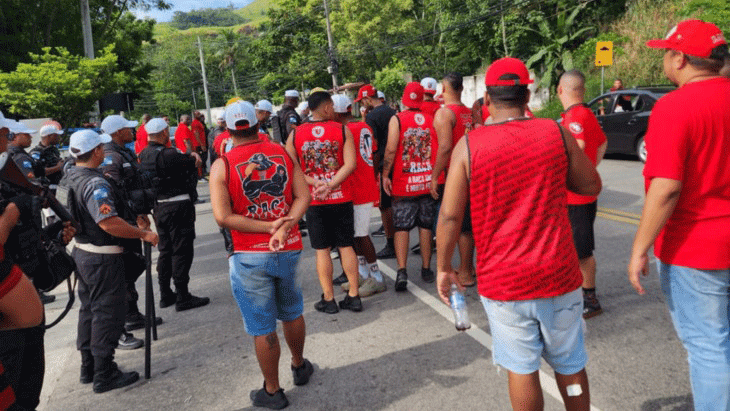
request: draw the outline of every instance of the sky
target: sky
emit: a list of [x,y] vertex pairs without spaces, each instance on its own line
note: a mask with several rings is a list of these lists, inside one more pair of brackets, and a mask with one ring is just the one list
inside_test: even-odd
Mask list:
[[169,10],[162,10],[152,9],[148,11],[132,10],[133,13],[139,18],[149,17],[161,22],[170,22],[175,11],[189,11],[194,9],[226,7],[230,4],[233,4],[234,8],[241,8],[250,3],[253,0],[209,0],[205,1],[195,0],[167,0],[173,7]]

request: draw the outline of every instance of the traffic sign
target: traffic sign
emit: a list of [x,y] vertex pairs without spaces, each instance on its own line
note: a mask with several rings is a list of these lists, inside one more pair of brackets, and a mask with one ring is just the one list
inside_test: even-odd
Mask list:
[[597,67],[610,66],[612,65],[612,61],[613,55],[612,51],[613,49],[613,43],[610,41],[599,41],[596,45],[596,55],[595,64]]

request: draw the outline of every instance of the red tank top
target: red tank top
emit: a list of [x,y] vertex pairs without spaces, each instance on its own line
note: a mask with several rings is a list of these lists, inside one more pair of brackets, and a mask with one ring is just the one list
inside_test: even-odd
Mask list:
[[[344,163],[344,144],[345,138],[344,125],[333,121],[306,122],[296,128],[294,136],[294,146],[304,173],[308,176],[318,180],[331,181],[334,176]],[[332,189],[327,199],[323,200],[312,199],[311,205],[339,204],[352,201],[350,186],[345,182],[336,188]],[[314,193],[315,187],[310,185],[310,192]]]
[[424,113],[431,115],[433,117],[437,111],[441,108],[441,104],[439,102],[435,101],[423,101],[421,105],[420,110]]
[[376,142],[373,137],[372,129],[364,122],[354,122],[346,124],[353,135],[357,161],[357,165],[355,170],[348,179],[353,198],[353,205],[372,203],[378,200],[379,194],[379,189],[376,182],[373,164],[373,153],[376,149]]
[[[445,106],[455,114],[456,122],[452,131],[452,149],[458,143],[465,134],[472,130],[473,127],[472,122],[471,109],[461,104],[454,104]],[[442,174],[438,179],[444,178],[450,166],[450,157],[446,169],[446,173]]]
[[437,135],[433,126],[433,117],[420,111],[412,110],[407,110],[397,114],[400,126],[400,136],[393,167],[392,192],[395,197],[411,197],[430,193],[431,174],[438,147]]
[[[273,221],[289,214],[293,198],[292,178],[293,174],[293,163],[283,147],[267,142],[257,142],[235,146],[227,153],[223,155],[227,165],[227,176],[228,188],[232,203],[233,212],[248,218],[264,221]],[[231,230],[234,252],[270,252],[268,245],[271,235],[267,233],[254,233]],[[282,251],[302,250],[301,236],[298,226],[294,225]]]
[[574,290],[581,285],[582,279],[567,212],[567,202],[565,194],[568,165],[566,150],[559,127],[552,119],[517,120],[478,128],[467,135],[470,157],[470,193],[473,230],[477,255],[477,273],[479,294],[491,299],[509,301],[554,297]]

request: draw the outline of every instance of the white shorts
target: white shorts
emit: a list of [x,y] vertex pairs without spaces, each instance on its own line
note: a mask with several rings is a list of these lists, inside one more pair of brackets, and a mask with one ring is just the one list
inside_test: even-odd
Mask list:
[[354,238],[363,237],[367,237],[369,233],[371,214],[374,202],[362,204],[352,206],[354,209]]

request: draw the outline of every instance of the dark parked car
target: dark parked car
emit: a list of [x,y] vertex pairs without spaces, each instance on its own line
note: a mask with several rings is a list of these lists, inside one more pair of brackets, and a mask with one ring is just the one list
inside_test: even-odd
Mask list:
[[642,162],[646,161],[646,149],[643,138],[648,126],[648,120],[651,110],[658,99],[675,88],[670,86],[651,86],[615,91],[604,94],[590,101],[588,105],[595,114],[608,140],[606,153],[615,153],[637,155]]

